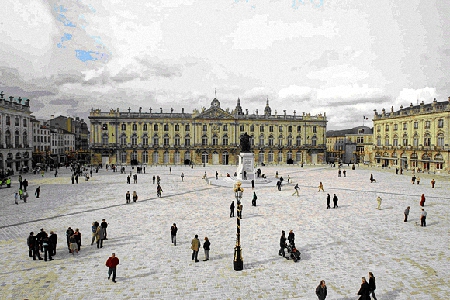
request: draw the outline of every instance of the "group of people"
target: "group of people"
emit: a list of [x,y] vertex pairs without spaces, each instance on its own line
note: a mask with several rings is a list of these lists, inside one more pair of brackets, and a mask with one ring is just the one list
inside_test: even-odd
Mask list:
[[[376,287],[375,278],[372,272],[369,272],[369,282],[367,282],[365,277],[362,277],[362,282],[359,290],[357,294],[357,295],[361,296],[357,299],[359,300],[370,300],[372,296],[373,300],[377,300],[375,293]],[[316,288],[316,289],[315,293],[319,300],[325,300],[327,296],[327,287],[325,281],[326,280],[321,280],[319,284]]]
[[108,224],[105,219],[102,219],[102,223],[101,221],[100,225],[98,221],[93,222],[92,225],[91,229],[92,233],[91,246],[95,243],[97,244],[97,248],[102,248],[103,246],[103,242],[104,240],[108,240],[107,235],[107,230]]
[[[30,232],[30,233],[27,239],[27,245],[29,249],[29,257],[32,257],[34,261],[37,259],[46,261],[49,260],[53,260],[52,256],[56,255],[57,239],[57,234],[51,230],[49,235],[45,232],[43,228],[41,228],[38,234],[34,235],[34,232]],[[41,257],[41,251],[44,255],[44,258]]]
[[73,255],[78,254],[81,248],[81,233],[77,227],[74,231],[70,226],[66,231],[66,239],[69,252]]
[[[126,198],[126,204],[129,204],[131,201],[131,195],[129,191],[127,191],[125,196]],[[138,198],[137,192],[135,191],[133,191],[132,196],[133,202],[137,202]]]
[[[192,260],[196,262],[199,262],[198,257],[198,253],[201,246],[201,244],[197,234],[196,234],[192,240],[191,243],[192,256]],[[205,255],[205,259],[202,261],[208,261],[209,259],[210,242],[207,236],[204,239],[203,247]]]

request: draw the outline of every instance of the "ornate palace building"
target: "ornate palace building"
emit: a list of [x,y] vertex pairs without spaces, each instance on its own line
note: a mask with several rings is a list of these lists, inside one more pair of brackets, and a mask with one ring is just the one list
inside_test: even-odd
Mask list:
[[372,147],[373,143],[373,131],[370,127],[364,126],[359,126],[351,129],[337,130],[327,132],[327,162],[332,163],[342,163],[346,164],[353,163],[369,163],[370,158],[369,155],[369,151]]
[[400,106],[400,111],[394,111],[392,107],[390,113],[382,109],[381,115],[375,111],[373,122],[374,128],[373,136],[375,145],[374,144],[371,160],[377,165],[397,167],[405,169],[417,169],[434,172],[449,171],[450,149],[449,145],[450,121],[450,96],[447,101],[439,102],[435,99],[432,103],[426,104],[422,101],[420,105],[405,107]]
[[9,100],[3,98],[4,94],[0,92],[0,175],[8,172],[9,171],[18,172],[22,170],[22,168],[31,168],[32,164],[32,132],[31,113],[28,99],[16,98],[10,95]]
[[177,113],[172,110],[165,112],[161,108],[159,112],[142,112],[141,108],[136,112],[119,112],[119,109],[106,112],[94,109],[90,112],[91,132],[90,139],[93,163],[114,164],[147,164],[151,165],[162,164],[237,164],[238,160],[240,136],[246,132],[251,136],[250,142],[257,163],[272,164],[308,163],[315,164],[325,163],[326,142],[326,114],[313,116],[309,114],[297,115],[295,109],[293,115],[287,115],[285,109],[281,115],[273,114],[268,101],[263,114],[248,114],[248,110],[243,111],[238,98],[236,108],[232,111],[221,109],[219,100],[214,97],[209,108],[186,113],[183,107],[181,113]]

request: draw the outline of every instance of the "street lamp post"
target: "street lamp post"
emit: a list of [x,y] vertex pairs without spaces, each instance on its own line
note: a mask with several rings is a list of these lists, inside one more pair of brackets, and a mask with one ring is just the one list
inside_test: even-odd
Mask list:
[[234,269],[235,271],[239,271],[243,270],[243,265],[242,250],[240,244],[240,230],[241,208],[241,200],[244,189],[241,186],[241,182],[238,181],[235,186],[234,190],[237,203],[237,232],[236,245],[234,249]]

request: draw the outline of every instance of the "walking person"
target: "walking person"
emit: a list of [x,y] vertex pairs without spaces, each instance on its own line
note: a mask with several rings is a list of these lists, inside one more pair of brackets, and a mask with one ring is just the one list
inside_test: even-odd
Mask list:
[[252,200],[252,206],[256,206],[256,204],[257,196],[255,192],[254,192]]
[[434,188],[435,186],[435,181],[433,178],[431,181],[431,187]]
[[35,194],[36,198],[39,198],[40,194],[40,186],[38,186],[35,191]]
[[233,200],[230,206],[230,218],[234,217],[235,205]]
[[377,198],[377,202],[378,204],[377,209],[380,210],[381,208],[382,199],[379,195]]
[[421,195],[420,206],[423,207],[424,207],[425,199],[425,198],[424,194]]
[[279,244],[280,246],[279,255],[285,257],[285,250],[284,250],[286,247],[286,241],[285,232],[283,229],[282,234],[280,238],[280,244]]
[[47,257],[49,261],[53,260],[51,250],[51,246],[49,242],[49,240],[47,236],[45,236],[42,240],[42,248],[44,252],[44,261],[47,261]]
[[427,213],[424,209],[423,207],[422,210],[421,215],[420,222],[421,220],[421,225],[422,227],[426,227],[426,221]]
[[159,183],[157,185],[157,197],[161,197],[161,195],[163,191]]
[[332,208],[330,206],[330,202],[331,198],[329,193],[327,193],[327,209],[328,209]]
[[289,234],[288,235],[288,240],[290,245],[295,246],[295,233],[294,235],[293,230],[290,230]]
[[321,189],[324,193],[324,187],[321,181],[319,184],[319,188],[318,186],[319,190],[318,190],[320,193]]
[[78,255],[78,247],[77,240],[75,236],[75,234],[73,234],[69,237],[70,249],[70,253],[75,254],[75,251]]
[[375,295],[376,284],[375,283],[375,277],[374,277],[372,272],[369,272],[369,293],[374,300],[378,300],[377,299]]
[[173,225],[171,227],[171,241],[174,245],[175,247],[176,245],[176,236],[178,229],[175,223],[173,223]]
[[299,196],[299,189],[298,182],[294,187],[295,191],[292,195],[292,196],[296,195]]
[[184,180],[184,173],[181,173],[181,177],[183,183]]
[[325,300],[327,295],[327,288],[324,280],[321,280],[319,284],[316,289],[316,294],[319,300]]
[[410,206],[409,206],[405,209],[404,214],[405,216],[404,221],[405,222],[407,222],[408,217],[410,210]]
[[198,237],[197,233],[194,238],[191,242],[191,249],[193,250],[192,255],[192,260],[195,260],[195,262],[199,262],[198,258],[198,254],[200,246],[200,242],[198,238]]
[[420,183],[420,179],[421,181],[420,177],[419,178],[418,176],[416,180],[418,186]]
[[337,201],[338,203],[338,198],[335,193],[333,197],[334,207],[332,208],[338,208]]
[[71,227],[67,227],[69,228],[66,231],[66,239],[69,252],[70,253],[71,253],[70,244],[70,238],[74,233],[73,229]]
[[96,236],[97,227],[99,226],[98,222],[93,222],[91,228],[92,233],[91,246],[94,244]]
[[137,202],[138,198],[138,196],[136,192],[137,191],[133,191],[133,197],[132,195],[133,199],[133,202]]
[[203,245],[203,247],[205,254],[205,259],[202,261],[208,261],[209,259],[210,242],[208,238],[209,237],[205,237],[204,239],[205,241]]
[[109,269],[108,270],[108,281],[111,277],[112,274],[112,282],[116,283],[116,270],[117,266],[119,263],[119,259],[120,258],[116,257],[115,253],[112,253],[111,257],[108,258],[105,264]]
[[18,205],[19,196],[17,191],[16,193],[15,191],[14,196],[15,204]]
[[107,231],[108,223],[104,220],[106,219],[102,219],[102,223],[100,224],[104,232],[104,239],[107,240],[108,240],[107,235]]
[[131,199],[130,197],[131,197],[130,193],[131,192],[127,191],[126,196],[126,204],[129,204]]
[[357,300],[370,300],[369,289],[369,285],[366,280],[365,277],[362,277],[362,283],[359,291],[358,291],[357,295],[360,295],[360,298]]

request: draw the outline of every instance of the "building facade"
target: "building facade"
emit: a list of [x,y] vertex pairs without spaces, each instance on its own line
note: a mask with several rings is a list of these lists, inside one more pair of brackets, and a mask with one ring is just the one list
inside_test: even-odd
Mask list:
[[24,100],[20,97],[16,99],[12,96],[9,97],[9,100],[4,98],[4,94],[0,92],[0,174],[4,174],[8,171],[19,172],[24,168],[31,168],[32,158],[32,127],[29,100]]
[[248,110],[243,111],[238,98],[236,108],[232,111],[221,109],[219,100],[214,97],[209,108],[186,113],[182,107],[181,113],[165,112],[161,109],[157,112],[142,112],[141,108],[136,112],[120,112],[112,109],[108,112],[103,112],[98,109],[92,110],[89,117],[91,124],[90,140],[94,163],[113,164],[202,164],[225,165],[238,163],[240,136],[246,132],[251,137],[250,141],[255,158],[255,162],[267,164],[305,163],[318,164],[325,163],[325,152],[326,114],[313,116],[307,114],[297,115],[295,111],[293,115],[287,115],[285,109],[283,115],[272,114],[268,100],[263,114],[248,114]]
[[450,123],[450,96],[447,101],[439,102],[435,99],[432,103],[426,104],[422,101],[418,106],[412,104],[408,107],[401,106],[399,111],[394,111],[392,106],[391,112],[387,112],[383,108],[381,115],[376,111],[373,119],[374,129],[373,135],[375,144],[372,149],[371,160],[377,165],[391,167],[397,167],[405,169],[413,169],[431,172],[449,172],[450,149],[449,145]]
[[364,163],[368,164],[370,160],[370,155],[369,157],[370,150],[373,144],[373,131],[370,127],[364,126],[360,126],[350,129],[330,131],[327,132],[327,162],[332,163],[343,163],[347,164],[352,163]]

